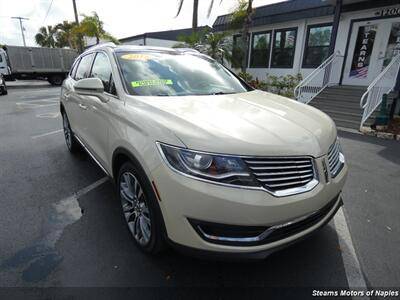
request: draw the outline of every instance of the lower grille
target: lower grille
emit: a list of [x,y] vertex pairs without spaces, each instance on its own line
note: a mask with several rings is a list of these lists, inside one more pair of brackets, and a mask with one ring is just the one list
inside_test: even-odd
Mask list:
[[[244,160],[251,171],[260,184],[268,190],[277,195],[287,195],[296,193],[296,188],[309,187],[308,190],[314,187],[309,185],[316,177],[313,164],[313,159],[310,157],[270,157],[266,158],[245,158]],[[299,189],[297,192],[301,192]]]
[[[268,227],[264,226],[245,226],[229,225],[206,222],[190,219],[189,220],[190,223],[196,231],[203,239],[212,243],[218,244],[240,246],[245,246],[262,245],[284,239],[301,232],[309,228],[318,223],[331,212],[334,206],[338,203],[339,195],[331,201],[321,209],[311,214],[301,218],[296,219],[286,223]],[[332,216],[333,217],[337,210],[341,204],[339,204]]]

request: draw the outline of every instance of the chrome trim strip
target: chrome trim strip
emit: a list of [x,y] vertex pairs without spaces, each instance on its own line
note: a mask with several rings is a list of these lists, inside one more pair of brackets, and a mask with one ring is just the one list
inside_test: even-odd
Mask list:
[[90,151],[84,144],[76,134],[74,134],[74,136],[76,139],[81,145],[84,149],[89,155],[96,163],[102,170],[106,175],[110,177],[110,175],[107,171],[102,165]]
[[[240,242],[244,243],[249,242],[257,242],[261,241],[266,238],[276,230],[302,221],[318,213],[322,208],[321,209],[297,218],[282,224],[273,225],[267,229],[259,235],[254,237],[249,237],[241,238],[231,237],[217,236],[206,234],[202,228],[198,225],[196,225],[197,229],[201,232],[202,235],[208,239],[219,241]],[[332,207],[330,211],[320,221],[314,225],[318,224],[330,216],[340,203],[341,199],[341,195],[340,194],[336,202]]]
[[[162,150],[161,145],[162,143],[170,147],[181,149],[189,150],[190,149],[175,146],[156,141],[156,145],[163,161],[170,169],[176,173],[195,180],[201,181],[206,183],[235,188],[250,190],[254,190],[265,191],[273,196],[278,197],[290,196],[311,191],[319,184],[319,175],[317,171],[316,165],[314,161],[314,158],[310,156],[315,176],[315,178],[305,185],[301,187],[297,187],[279,191],[273,191],[266,189],[263,185],[257,186],[246,186],[223,183],[193,176],[175,169],[169,162]],[[209,153],[201,151],[192,150],[200,153],[216,155],[221,156],[238,157],[243,159],[251,156],[232,155],[213,153]],[[295,158],[298,156],[291,156],[288,158]],[[306,156],[301,156],[302,159]]]

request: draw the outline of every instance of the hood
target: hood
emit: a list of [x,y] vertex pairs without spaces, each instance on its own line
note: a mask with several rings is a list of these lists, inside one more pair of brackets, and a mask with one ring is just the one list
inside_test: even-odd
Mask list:
[[[260,91],[252,91],[244,93],[223,95],[164,97],[140,97],[149,107],[148,113],[162,125],[170,130],[190,149],[219,153],[242,155],[276,156],[293,155],[310,155],[316,157],[326,154],[330,145],[334,142],[336,135],[336,127],[332,120],[324,113],[312,107],[284,97]],[[158,140],[163,141],[161,136]]]

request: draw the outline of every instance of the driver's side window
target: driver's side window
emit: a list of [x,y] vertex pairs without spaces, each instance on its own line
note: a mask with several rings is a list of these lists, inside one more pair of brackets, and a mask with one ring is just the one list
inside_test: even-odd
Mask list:
[[115,87],[113,81],[110,61],[109,60],[106,54],[102,52],[98,52],[96,55],[92,68],[91,74],[90,77],[92,77],[99,78],[103,83],[105,92],[109,93],[110,94],[116,95],[116,92]]

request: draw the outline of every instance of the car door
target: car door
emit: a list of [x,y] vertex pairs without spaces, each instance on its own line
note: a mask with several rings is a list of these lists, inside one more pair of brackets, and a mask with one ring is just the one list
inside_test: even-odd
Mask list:
[[66,109],[67,113],[71,126],[71,128],[75,135],[86,144],[86,135],[88,123],[87,120],[87,112],[88,108],[85,104],[84,98],[89,96],[85,96],[77,94],[74,88],[74,84],[78,81],[85,78],[89,76],[91,67],[95,53],[91,53],[82,57],[80,61],[76,71],[74,75],[70,80],[66,97]]
[[86,134],[87,146],[92,153],[101,164],[107,168],[108,134],[111,122],[110,121],[111,116],[110,111],[113,102],[120,101],[115,90],[110,60],[106,53],[100,50],[95,56],[91,71],[90,77],[98,78],[102,81],[104,88],[103,100],[101,100],[97,97],[93,96],[85,97],[85,101],[84,105],[88,107],[87,112],[87,121],[88,125]]

